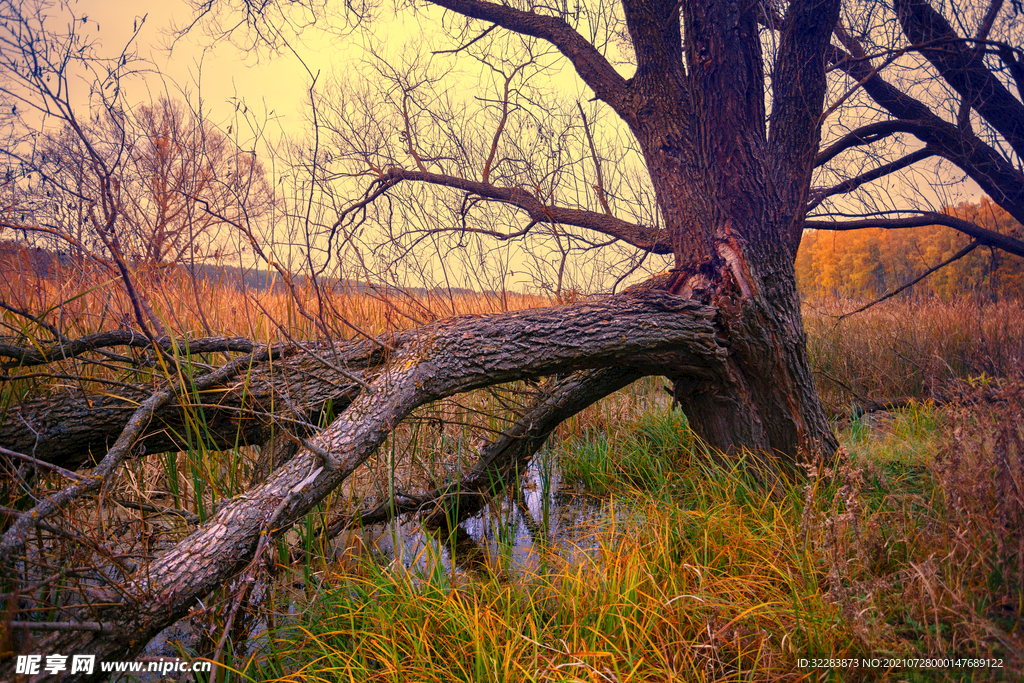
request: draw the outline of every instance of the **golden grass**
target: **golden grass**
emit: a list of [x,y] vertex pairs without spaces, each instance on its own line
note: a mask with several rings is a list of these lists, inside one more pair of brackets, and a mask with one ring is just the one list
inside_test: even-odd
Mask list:
[[[771,494],[741,462],[730,468],[695,451],[675,462],[658,487],[638,489],[623,475],[576,542],[538,544],[535,568],[512,571],[494,548],[485,569],[466,573],[448,564],[444,538],[411,568],[371,554],[324,568],[297,621],[281,625],[264,649],[237,665],[250,680],[305,681],[598,681],[1018,680],[1024,649],[1024,478],[1019,385],[1008,385],[945,410],[936,423],[960,428],[940,434],[942,451],[925,462],[864,454],[847,458],[837,469],[812,469],[807,481],[787,483]],[[664,411],[604,436],[615,460],[630,461],[630,450],[643,448],[654,422],[687,443],[686,428]],[[872,659],[987,660],[985,665],[870,666]],[[811,669],[799,661],[816,658],[854,660],[851,666]],[[570,441],[554,453],[563,463],[577,458],[577,445]],[[978,413],[970,401],[983,400],[987,408]]]
[[[914,397],[921,400],[883,420],[854,416],[841,435],[850,456],[841,466],[769,493],[741,463],[729,469],[695,451],[685,421],[664,413],[663,379],[648,379],[569,420],[552,439],[563,475],[606,492],[605,509],[574,548],[552,544],[538,549],[538,569],[513,573],[497,558],[488,572],[465,574],[443,563],[441,546],[419,574],[365,555],[335,564],[329,542],[316,536],[329,504],[349,504],[341,492],[289,534],[308,548],[301,562],[280,568],[302,578],[309,601],[288,597],[295,624],[282,623],[250,653],[242,639],[234,643],[238,680],[327,681],[654,681],[849,680],[1005,680],[1021,667],[1024,578],[1024,456],[1021,445],[1020,359],[1024,357],[1024,306],[1019,302],[890,302],[837,324],[836,316],[852,307],[850,302],[812,303],[805,308],[810,354],[826,402],[836,414],[849,414],[851,401]],[[520,295],[377,297],[350,290],[318,296],[311,286],[246,292],[219,282],[194,283],[180,273],[137,277],[158,317],[177,334],[246,336],[262,341],[385,333],[439,317],[551,305],[550,299]],[[168,546],[192,528],[177,518],[115,508],[116,497],[208,515],[212,502],[245,491],[252,448],[213,454],[200,445],[190,452],[132,461],[109,492],[105,517],[83,506],[67,513],[84,529],[101,519],[96,538],[142,538],[150,550]],[[117,280],[96,277],[35,279],[0,258],[6,302],[32,312],[72,337],[131,323],[131,309]],[[393,451],[423,471],[445,455],[443,445],[473,439],[471,425],[494,430],[505,424],[509,396],[479,394],[428,407],[397,432]],[[1004,669],[815,671],[798,666],[800,657],[992,657],[1004,660]],[[6,311],[4,337],[36,344],[50,334]],[[221,628],[231,593],[210,599],[207,626]],[[438,434],[425,432],[433,419],[442,425]],[[384,451],[377,472],[387,472]]]
[[[184,269],[146,269],[133,273],[133,281],[165,328],[176,335],[201,336],[241,336],[265,342],[321,338],[328,334],[333,338],[351,338],[362,332],[375,335],[403,329],[453,315],[475,315],[551,305],[549,298],[511,292],[476,294],[415,290],[400,295],[393,289],[378,294],[354,284],[320,287],[318,292],[309,281],[272,279],[272,286],[260,290],[238,286],[223,273],[218,279],[192,279]],[[45,321],[56,326],[70,337],[127,326],[137,326],[130,301],[119,277],[97,269],[83,273],[76,269],[53,266],[46,277],[37,277],[24,259],[0,253],[0,276],[6,286],[2,299],[9,304],[37,315],[45,311]]]
[[804,320],[808,338],[808,351],[823,403],[837,415],[849,414],[851,405],[868,399],[881,402],[910,398],[943,400],[949,398],[950,386],[964,380],[981,381],[994,377],[1020,377],[1024,369],[1024,301],[1016,299],[992,301],[963,299],[949,302],[929,299],[920,301],[891,300],[841,320],[841,316],[860,307],[860,302],[841,300],[809,302],[804,306]]

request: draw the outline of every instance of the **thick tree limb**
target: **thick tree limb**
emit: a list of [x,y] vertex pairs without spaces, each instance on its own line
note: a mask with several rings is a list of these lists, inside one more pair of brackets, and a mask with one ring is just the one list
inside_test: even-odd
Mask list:
[[425,512],[424,522],[429,526],[456,525],[476,513],[485,502],[487,495],[517,480],[518,475],[525,471],[531,459],[544,444],[551,433],[560,423],[601,399],[639,379],[643,374],[631,368],[617,367],[580,372],[553,383],[515,424],[479,449],[478,461],[467,475],[442,487],[414,496],[403,496],[393,503],[386,501],[370,510],[334,520],[325,531],[331,538],[347,527],[383,523],[399,515]]
[[[261,534],[280,535],[333,490],[378,448],[400,421],[419,405],[459,392],[508,381],[603,366],[631,367],[642,373],[661,372],[669,361],[675,372],[687,368],[707,381],[722,369],[725,353],[716,336],[713,308],[661,292],[647,292],[641,295],[616,297],[596,302],[492,316],[459,318],[426,327],[392,357],[387,366],[336,420],[313,440],[316,448],[330,454],[328,463],[306,448],[259,488],[226,504],[211,520],[169,552],[137,572],[126,585],[127,596],[114,605],[85,611],[81,619],[112,626],[117,637],[77,632],[58,633],[39,643],[41,651],[97,655],[100,660],[132,658],[160,630],[182,616],[199,599],[243,569],[254,553]],[[13,660],[0,669],[0,678],[13,678]],[[66,680],[75,681],[99,678],[98,670],[93,676],[73,675]]]
[[[910,132],[939,154],[965,171],[995,201],[1020,222],[1024,222],[1024,174],[972,132],[945,121],[935,114],[922,102],[888,83],[873,68],[868,60],[854,59],[835,46],[826,48],[831,63],[862,83],[865,92],[897,120],[871,124],[858,130],[864,132],[874,130],[879,137],[901,131]],[[819,153],[819,164],[828,159]],[[881,130],[886,127],[890,128],[887,134]]]
[[[628,222],[604,213],[546,205],[528,192],[519,188],[500,187],[459,177],[420,171],[414,171],[397,168],[389,168],[386,177],[388,181],[403,180],[423,182],[470,192],[476,195],[511,205],[526,211],[533,221],[539,223],[552,223],[582,227],[619,239],[633,246],[658,254],[668,254],[672,252],[669,238],[665,231]],[[389,187],[394,183],[385,183]]]
[[[152,419],[154,412],[173,398],[181,387],[171,386],[152,394],[135,410],[116,441],[88,478],[79,478],[71,485],[43,499],[31,510],[19,517],[5,532],[0,542],[0,559],[16,556],[26,543],[29,534],[40,522],[85,494],[97,490],[111,480],[136,444],[141,434]],[[244,371],[245,367],[253,363],[270,359],[271,352],[262,352],[261,357],[245,356],[232,361],[193,382],[195,389],[201,390],[229,379]]]
[[989,246],[998,248],[1015,255],[1024,257],[1024,242],[1013,237],[987,229],[965,220],[942,213],[925,213],[912,217],[887,219],[881,218],[867,218],[859,220],[841,221],[807,220],[803,227],[810,229],[837,231],[856,230],[868,228],[901,229],[937,225],[947,226],[975,239],[980,246]]
[[836,0],[799,0],[789,3],[772,80],[773,103],[769,131],[769,148],[776,162],[773,168],[776,185],[784,196],[782,202],[794,212],[787,227],[794,252],[799,244],[809,185],[821,136],[821,112],[826,89],[826,77],[823,59],[823,47],[828,44],[838,18],[840,3]]
[[1012,95],[985,65],[983,54],[969,47],[942,16],[924,0],[895,0],[894,7],[905,35],[929,61],[946,81],[1002,136],[1018,155],[1024,156],[1024,105]]
[[908,167],[919,161],[935,156],[935,151],[929,147],[925,147],[894,161],[884,164],[853,177],[847,179],[829,188],[819,188],[811,190],[810,194],[812,199],[807,208],[808,212],[814,209],[827,197],[847,193],[863,185]]
[[470,18],[491,22],[511,31],[545,40],[557,48],[573,65],[579,75],[598,97],[617,110],[621,107],[626,96],[626,82],[604,56],[587,40],[573,29],[562,18],[514,9],[506,5],[476,0],[430,0],[434,4]]
[[[204,410],[204,437],[214,448],[230,448],[239,443],[253,445],[264,444],[275,432],[275,421],[293,419],[313,422],[329,401],[337,412],[345,408],[360,389],[358,383],[324,365],[313,354],[319,354],[350,374],[367,373],[384,361],[385,350],[370,341],[348,341],[309,347],[312,353],[302,353],[296,344],[279,348],[281,358],[271,363],[255,363],[240,380],[211,386],[199,394],[204,405],[194,405],[180,399],[158,406],[139,436],[138,445],[149,454],[191,448],[184,437],[190,412]],[[135,409],[153,393],[153,389],[143,386],[113,392],[96,393],[75,391],[34,400],[10,407],[0,422],[0,442],[9,448],[67,468],[90,464],[115,441]],[[285,416],[277,406],[284,402],[298,413]]]

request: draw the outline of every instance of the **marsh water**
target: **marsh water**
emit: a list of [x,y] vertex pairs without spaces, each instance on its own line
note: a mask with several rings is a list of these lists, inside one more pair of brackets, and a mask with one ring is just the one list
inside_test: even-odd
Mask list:
[[[406,521],[376,525],[339,535],[333,542],[336,561],[343,566],[355,548],[379,564],[406,571],[415,580],[425,580],[440,570],[453,580],[471,580],[475,573],[498,571],[509,580],[536,572],[548,551],[554,546],[567,558],[593,550],[592,531],[610,517],[606,501],[564,485],[551,459],[541,456],[534,460],[517,488],[492,501],[448,536],[425,531],[418,522]],[[188,658],[199,651],[203,640],[218,641],[220,633],[204,633],[197,620],[185,617],[158,634],[137,658],[141,660],[160,658]],[[294,604],[267,606],[285,611],[283,621],[298,619],[302,594],[308,595],[307,589],[320,590],[322,586],[306,586],[301,572],[282,572],[283,592],[294,591],[296,598]],[[256,654],[267,645],[268,627],[266,617],[257,617],[249,629],[248,655]],[[145,682],[167,680],[153,674],[136,674],[116,680]],[[252,599],[254,606],[266,606],[265,592],[255,592]],[[198,607],[204,610],[207,606],[201,602]]]

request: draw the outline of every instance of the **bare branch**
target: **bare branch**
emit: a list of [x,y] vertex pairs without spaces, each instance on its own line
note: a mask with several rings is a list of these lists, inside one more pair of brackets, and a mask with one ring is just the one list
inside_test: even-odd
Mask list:
[[46,364],[55,361],[71,359],[87,352],[111,347],[156,348],[181,355],[192,353],[234,352],[251,353],[257,350],[258,345],[248,339],[239,337],[229,338],[222,337],[204,338],[176,342],[167,336],[152,340],[132,330],[114,330],[87,335],[45,348],[35,346],[25,347],[8,344],[0,344],[0,356],[17,360],[0,364],[0,369],[9,369]]
[[919,124],[901,120],[890,120],[881,122],[871,123],[851,131],[818,153],[815,159],[815,166],[819,167],[827,163],[843,152],[857,146],[868,145],[900,132],[917,133],[923,130]]
[[1005,139],[1018,155],[1024,156],[1024,105],[1016,99],[984,64],[983,55],[977,50],[969,48],[966,43],[952,28],[947,21],[924,0],[895,0],[894,6],[906,36],[938,71],[941,76]]
[[386,171],[385,181],[390,187],[397,180],[419,181],[466,191],[485,198],[511,205],[526,211],[532,220],[539,223],[563,224],[586,228],[621,240],[636,247],[660,254],[672,253],[668,238],[661,230],[638,225],[604,214],[585,210],[560,207],[545,204],[528,192],[519,188],[498,187],[487,183],[434,173],[391,168]]
[[899,171],[910,166],[919,161],[935,156],[935,150],[925,147],[894,161],[882,165],[853,177],[847,179],[829,188],[818,188],[810,190],[811,200],[807,207],[808,212],[817,207],[827,197],[850,192],[865,184]]
[[809,220],[804,223],[804,228],[831,231],[859,230],[867,228],[902,229],[938,225],[947,226],[973,238],[981,245],[999,248],[1009,253],[1024,257],[1024,241],[982,227],[957,217],[939,213],[924,213],[911,217],[887,219],[879,217],[872,217],[850,221],[835,221]]
[[[885,81],[865,60],[853,59],[834,45],[827,48],[829,61],[852,77],[862,82],[864,90],[878,104],[888,110],[895,120],[870,124],[847,136],[818,156],[818,166],[850,146],[864,143],[857,140],[859,134],[868,137],[868,142],[896,132],[910,132],[942,156],[958,166],[980,185],[985,192],[1019,221],[1024,222],[1024,174],[974,134],[942,119],[934,113],[922,102]],[[859,46],[854,41],[853,45],[859,52]]]
[[544,40],[555,46],[574,66],[578,74],[597,96],[618,111],[625,105],[626,83],[604,56],[597,51],[592,44],[575,31],[561,18],[518,10],[504,5],[476,0],[431,0],[432,3],[471,18],[487,21],[512,31]]
[[933,267],[930,268],[918,276],[871,302],[855,310],[845,314],[839,317],[836,322],[837,324],[844,319],[868,309],[886,300],[895,296],[911,287],[935,272],[954,262],[963,258],[982,245],[981,241],[975,240],[949,258]]

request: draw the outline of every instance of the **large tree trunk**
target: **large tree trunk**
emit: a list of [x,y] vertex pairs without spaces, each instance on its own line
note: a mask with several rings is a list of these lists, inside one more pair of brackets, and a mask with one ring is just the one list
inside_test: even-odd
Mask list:
[[696,382],[686,376],[675,378],[676,397],[698,436],[710,446],[724,452],[745,449],[781,456],[789,463],[795,458],[832,457],[838,445],[821,405],[807,360],[805,337],[794,281],[782,280],[783,286],[735,301],[729,294],[712,297],[720,311],[718,322],[727,335],[729,353],[727,382],[719,384]]
[[770,140],[765,122],[763,70],[757,11],[723,0],[683,4],[686,53],[678,55],[675,24],[665,23],[663,3],[627,3],[627,21],[635,43],[646,42],[647,49],[637,49],[638,70],[630,85],[632,108],[622,113],[640,143],[673,244],[677,264],[666,284],[671,292],[717,307],[716,325],[729,350],[727,381],[719,383],[694,382],[682,373],[672,373],[678,400],[694,429],[709,447],[727,453],[746,450],[777,454],[790,462],[798,456],[833,455],[838,445],[829,426],[809,369],[794,267],[813,159],[820,133],[815,119],[824,95],[824,67],[819,53],[836,22],[837,0],[814,0],[792,3],[782,41],[793,58],[777,65],[776,99]]
[[[461,318],[422,328],[394,351],[369,384],[335,421],[260,487],[227,503],[213,518],[169,552],[142,567],[126,582],[121,593],[100,597],[100,604],[79,611],[78,619],[108,625],[108,630],[57,633],[38,644],[39,651],[97,655],[98,660],[132,659],[156,633],[185,614],[194,603],[244,569],[253,556],[262,537],[276,538],[313,508],[360,466],[415,407],[450,395],[503,382],[602,367],[627,367],[629,372],[595,373],[573,387],[588,400],[562,395],[537,416],[540,432],[528,427],[509,434],[510,442],[500,444],[495,451],[516,451],[516,441],[534,449],[555,422],[632,377],[661,372],[664,367],[687,368],[693,376],[710,382],[723,374],[725,355],[713,323],[714,309],[662,292],[645,292],[588,303],[493,316]],[[14,680],[13,660],[0,667],[0,680]],[[4,558],[8,573],[17,570],[15,558]],[[99,679],[98,670],[91,676],[73,675],[65,680]]]

